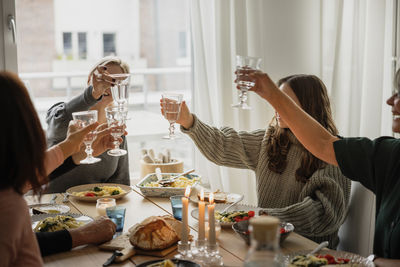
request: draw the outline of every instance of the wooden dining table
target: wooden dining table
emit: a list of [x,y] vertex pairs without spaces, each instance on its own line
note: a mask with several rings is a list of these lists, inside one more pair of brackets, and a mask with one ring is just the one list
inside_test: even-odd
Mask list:
[[[117,204],[126,207],[124,232],[135,224],[139,223],[149,216],[168,215],[172,215],[172,211],[170,202],[168,198],[146,197],[138,190],[134,187],[132,191],[122,199],[117,200]],[[45,266],[72,266],[76,267],[81,266],[101,266],[112,254],[112,252],[101,250],[95,245],[88,245],[75,248],[70,251],[43,257]],[[223,258],[224,266],[242,266],[247,252],[249,248],[241,237],[234,232],[231,228],[223,228],[218,239],[220,254]],[[302,250],[309,250],[317,247],[316,243],[294,232],[282,243],[281,250],[282,253],[290,253]],[[56,203],[68,205],[71,213],[84,214],[94,218],[98,216],[96,209],[96,202],[85,202],[76,200],[70,197],[69,202],[63,203],[64,198],[62,194],[57,194]],[[149,260],[160,259],[152,256],[135,255],[122,263],[115,263],[109,266],[135,266]],[[194,203],[189,204],[189,224],[191,233],[196,239],[198,228],[198,221],[190,216],[190,212],[198,206]],[[53,194],[45,194],[40,198],[40,203],[47,203],[52,199]],[[32,197],[26,197],[27,203],[32,204],[38,203],[37,199]],[[173,258],[177,252],[175,251],[166,256],[166,258]]]

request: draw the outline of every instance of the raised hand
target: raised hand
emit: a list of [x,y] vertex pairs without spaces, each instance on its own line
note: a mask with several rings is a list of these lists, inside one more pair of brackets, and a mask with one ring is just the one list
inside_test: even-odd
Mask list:
[[[176,122],[177,123],[181,125],[185,128],[188,129],[192,127],[193,123],[193,116],[190,112],[189,108],[187,106],[185,101],[182,101],[180,110],[180,114]],[[163,107],[163,99],[160,99],[160,106],[162,115],[165,116],[164,110]]]
[[115,85],[116,79],[111,77],[110,78],[110,74],[107,70],[107,66],[98,66],[94,72],[93,73],[91,79],[93,88],[92,93],[92,95],[94,99],[98,99],[104,94],[110,94],[110,90],[106,90],[111,88],[110,87]]
[[[256,84],[249,90],[256,93],[262,97],[263,98],[268,100],[269,94],[272,90],[279,90],[276,85],[270,78],[268,74],[264,73],[261,71],[254,71],[246,74],[249,74],[245,76],[243,75],[237,71],[238,72],[234,72],[238,75],[235,81],[236,84],[244,79],[246,81],[250,80]],[[238,86],[237,84],[237,89],[240,90],[239,85]]]

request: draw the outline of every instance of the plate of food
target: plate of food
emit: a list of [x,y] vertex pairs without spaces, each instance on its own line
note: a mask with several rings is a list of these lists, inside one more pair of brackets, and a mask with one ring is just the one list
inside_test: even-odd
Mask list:
[[138,265],[136,266],[139,267],[200,267],[200,265],[194,262],[186,260],[173,259],[161,260],[154,260],[145,262]]
[[[183,195],[187,186],[189,186],[192,188],[198,184],[201,179],[200,175],[193,173],[178,177],[171,185],[164,187],[159,183],[158,184],[158,179],[155,173],[147,175],[136,185],[145,196],[162,197],[168,197],[176,195]],[[172,177],[178,175],[178,173],[162,173],[162,178],[167,178]]]
[[282,256],[285,266],[293,267],[304,266],[330,266],[334,265],[343,266],[372,267],[375,266],[373,262],[359,255],[347,252],[342,251],[338,251],[327,249],[325,249],[313,255],[306,255],[312,251],[301,251]]
[[33,215],[31,216],[32,228],[35,232],[52,232],[65,229],[72,229],[77,228],[86,224],[94,220],[92,218],[86,215],[70,213],[66,213],[64,214],[45,214]]
[[[219,190],[217,190],[213,192],[214,198],[214,202],[217,203],[225,203],[230,204],[228,203],[238,202],[242,200],[244,196],[239,194],[233,193],[229,193],[223,192]],[[198,185],[194,186],[190,196],[190,200],[195,203],[198,203],[200,199],[200,194],[202,188],[204,191],[204,201],[208,203],[209,199],[210,191]]]
[[78,200],[95,202],[98,198],[108,197],[117,199],[121,198],[125,196],[132,190],[130,186],[121,184],[103,183],[97,183],[95,184],[86,184],[72,187],[66,190],[66,193],[73,198]]
[[[223,213],[221,212],[230,204],[215,204],[215,219],[219,222],[221,226],[226,227],[230,227],[236,222],[249,219],[257,214],[260,208],[251,205],[239,204],[232,207],[227,211]],[[192,210],[191,215],[194,218],[198,220],[198,208]],[[205,216],[205,220],[208,220],[208,214],[206,211]]]
[[59,214],[66,213],[70,211],[70,207],[66,205],[58,204],[49,204],[44,203],[42,204],[37,204],[29,205],[29,209],[30,215],[43,214]]

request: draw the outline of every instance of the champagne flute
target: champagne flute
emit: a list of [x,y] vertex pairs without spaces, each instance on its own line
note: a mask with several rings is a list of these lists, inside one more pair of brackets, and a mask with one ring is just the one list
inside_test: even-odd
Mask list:
[[249,78],[249,74],[254,72],[260,69],[261,59],[262,58],[244,56],[236,55],[236,63],[237,67],[236,70],[238,83],[240,90],[239,98],[240,102],[236,104],[232,104],[232,107],[244,109],[252,109],[247,103],[247,94],[248,90],[252,88],[256,84]]
[[[128,99],[130,83],[130,74],[128,73],[119,73],[117,74],[110,74],[109,76],[115,79],[115,86],[112,86],[111,89],[112,96],[114,101],[120,108],[122,110],[126,109],[128,105]],[[126,116],[125,120],[129,119]]]
[[[73,118],[80,129],[96,122],[98,117],[98,113],[97,110],[88,110],[90,111],[73,112],[72,114]],[[93,141],[94,141],[96,135],[96,131],[90,131],[86,136],[83,141],[86,147],[85,151],[87,155],[87,157],[79,162],[82,164],[92,164],[101,161],[101,159],[99,158],[93,157],[92,152],[93,154],[93,150],[91,146]]]
[[169,131],[169,135],[162,137],[165,139],[172,139],[176,138],[176,136],[174,132],[175,128],[174,125],[177,120],[178,120],[180,112],[181,104],[183,98],[183,94],[168,93],[164,93],[163,95],[162,93],[162,102],[164,113],[164,117],[168,120],[170,124]]
[[112,127],[111,134],[113,136],[114,140],[114,148],[108,151],[107,154],[111,156],[122,156],[128,153],[127,152],[126,150],[120,148],[120,143],[117,139],[124,134],[124,128],[128,110],[126,107],[114,106],[110,106],[105,108],[107,121],[109,127]]

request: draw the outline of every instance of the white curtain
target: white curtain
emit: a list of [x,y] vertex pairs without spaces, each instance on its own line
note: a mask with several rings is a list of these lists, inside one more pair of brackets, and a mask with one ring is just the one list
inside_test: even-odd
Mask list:
[[[365,136],[371,138],[391,134],[391,120],[390,107],[385,103],[387,98],[391,95],[391,82],[392,78],[390,57],[392,41],[392,1],[373,0],[369,1],[359,0],[348,0],[344,1],[322,1],[322,78],[330,91],[331,98],[335,120],[342,136]],[[355,252],[365,256],[371,253],[374,230],[375,200],[374,195],[358,183],[353,182],[350,208],[347,219],[340,232],[341,241],[339,249]]]
[[[285,0],[277,1],[271,0],[234,1],[230,0],[206,1],[191,0],[191,25],[193,48],[194,87],[194,112],[201,120],[214,126],[230,126],[238,130],[253,130],[259,128],[266,128],[274,113],[270,105],[250,92],[249,103],[253,109],[249,111],[233,109],[230,104],[237,102],[237,91],[234,84],[235,55],[241,55],[257,56],[263,58],[263,68],[275,79],[294,73],[319,73],[320,69],[320,14],[320,0],[297,1]],[[219,189],[230,192],[244,194],[246,203],[256,205],[255,177],[252,171],[220,167],[208,161],[196,149],[195,165],[201,172],[204,178],[208,179],[212,189]]]

